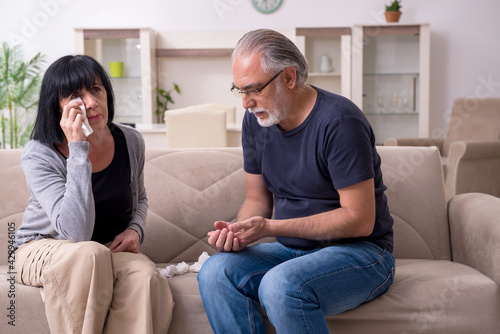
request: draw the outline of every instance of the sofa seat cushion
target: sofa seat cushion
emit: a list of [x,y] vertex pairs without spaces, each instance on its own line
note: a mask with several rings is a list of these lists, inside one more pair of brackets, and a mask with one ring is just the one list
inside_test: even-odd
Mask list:
[[[48,323],[46,318],[44,305],[39,288],[17,284],[12,287],[9,280],[12,275],[8,274],[8,265],[0,265],[0,288],[2,295],[1,299],[2,319],[0,323],[0,333],[24,334],[27,333],[50,334]],[[12,312],[7,309],[10,305],[13,300],[15,308],[12,313],[15,327],[7,323],[12,320],[6,317]]]
[[[185,333],[208,334],[213,334],[206,314],[203,305],[199,291],[197,277],[197,273],[187,273],[182,275],[168,278],[168,281],[171,288],[174,299],[174,311],[172,321],[168,333]],[[265,324],[268,333],[275,333],[274,329],[266,317]],[[167,265],[162,264],[157,267],[163,268]]]
[[213,148],[204,150],[189,149],[181,150],[147,150],[146,155],[144,183],[148,196],[149,207],[144,242],[141,246],[141,251],[156,263],[189,261],[194,262],[205,251],[212,255],[215,249],[207,243],[207,232],[213,229],[213,223],[218,220],[231,221],[235,218],[246,195],[246,190],[242,152],[241,148]]
[[[418,260],[398,259],[396,263],[395,281],[387,293],[371,302],[341,314],[327,317],[330,333],[379,333],[383,334],[418,333],[500,333],[500,288],[495,282],[471,267],[445,260]],[[189,333],[212,333],[202,304],[195,272],[168,278],[174,297],[175,304],[173,320],[169,332],[174,333],[184,332]],[[266,322],[266,328],[270,325]]]
[[396,260],[396,271],[394,283],[387,293],[369,303],[364,304],[353,310],[334,316],[328,317],[330,331],[337,333],[381,333],[385,334],[398,333],[500,333],[500,287],[489,278],[471,267],[445,260],[405,260]]
[[[371,302],[341,314],[327,317],[330,332],[347,333],[421,333],[500,333],[500,287],[489,278],[472,268],[461,264],[443,260],[417,260],[397,259],[395,281],[387,293]],[[168,279],[174,298],[174,314],[169,333],[212,333],[199,293],[196,273],[188,273],[183,275],[173,277]],[[48,325],[45,316],[43,302],[38,288],[15,284],[16,322],[15,327],[2,323],[0,328],[10,333],[49,333]],[[9,291],[9,285],[6,265],[1,265],[0,270],[0,284],[2,291]],[[158,264],[163,269],[167,264]]]
[[169,333],[195,333],[206,334],[213,333],[210,327],[208,319],[204,309],[198,287],[197,277],[197,273],[186,273],[186,274],[169,278],[168,279],[174,298],[174,312],[171,325],[170,324]]

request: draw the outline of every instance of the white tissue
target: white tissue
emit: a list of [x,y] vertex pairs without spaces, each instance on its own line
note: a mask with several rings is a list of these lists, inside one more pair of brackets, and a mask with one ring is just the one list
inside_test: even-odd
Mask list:
[[164,268],[158,268],[158,270],[162,276],[169,278],[178,275],[182,275],[189,272],[198,272],[205,261],[210,257],[207,252],[203,252],[199,257],[197,262],[190,266],[184,262],[179,263],[176,265],[169,265]]
[[78,98],[71,100],[70,103],[76,101],[80,101],[81,103],[80,108],[82,112],[83,119],[82,128],[85,136],[88,137],[93,131],[92,127],[89,125],[88,120],[86,114],[86,109],[82,99],[79,96]]

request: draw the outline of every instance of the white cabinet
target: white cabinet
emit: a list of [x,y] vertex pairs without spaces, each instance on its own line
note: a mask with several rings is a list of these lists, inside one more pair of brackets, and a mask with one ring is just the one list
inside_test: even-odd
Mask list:
[[[365,113],[375,131],[378,143],[383,143],[388,137],[429,137],[429,104],[430,30],[428,24],[384,24],[380,25],[356,25],[352,27],[299,28],[282,32],[294,41],[309,62],[309,83],[316,86],[352,99]],[[109,71],[109,62],[120,61],[124,63],[124,76],[112,78],[116,101],[115,121],[143,124],[162,123],[156,112],[156,83],[167,90],[176,82],[183,93],[174,95],[175,103],[169,108],[178,108],[210,102],[237,106],[237,123],[241,119],[243,112],[240,101],[235,99],[229,91],[232,78],[230,55],[235,44],[244,32],[240,31],[214,32],[162,32],[157,34],[150,29],[75,29],[76,53],[87,54],[98,60]],[[322,66],[325,58],[330,66]]]
[[430,30],[428,24],[410,25],[388,24],[386,25],[358,25],[352,28],[352,99],[365,113],[375,132],[377,143],[381,144],[389,137],[429,137],[429,86],[430,64]]
[[344,96],[350,99],[351,95],[351,28],[347,27],[328,27],[326,28],[296,28],[295,33],[295,38],[296,44],[306,58],[309,64],[309,69],[308,82],[312,85]]
[[[175,82],[181,89],[181,94],[173,94],[175,104],[169,105],[169,109],[179,108],[208,103],[215,103],[236,107],[236,123],[241,124],[245,109],[243,108],[241,99],[236,98],[230,91],[233,82],[231,55],[236,44],[247,31],[159,31],[158,35],[156,55],[158,59],[158,83],[159,87],[169,91]],[[292,40],[295,38],[293,30],[280,31]]]
[[158,34],[156,55],[158,63],[158,86],[167,91],[172,89],[174,82],[180,87],[181,93],[173,92],[172,97],[175,103],[168,105],[169,110],[207,103],[214,103],[237,107],[237,119],[241,119],[243,112],[240,99],[236,98],[230,91],[232,80],[231,54],[235,45],[244,33],[239,31],[159,31]]
[[155,114],[156,106],[156,61],[155,57],[156,41],[155,32],[147,28],[140,29],[75,29],[75,50],[77,54],[84,54],[94,57],[110,74],[110,62],[123,62],[123,75],[111,77],[115,98],[115,121],[125,123],[134,123],[150,124],[158,122]]

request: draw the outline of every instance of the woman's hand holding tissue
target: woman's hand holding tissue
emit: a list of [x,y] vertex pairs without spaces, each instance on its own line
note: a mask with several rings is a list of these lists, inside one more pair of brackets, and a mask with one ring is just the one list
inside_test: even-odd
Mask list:
[[86,139],[82,128],[83,120],[82,110],[81,112],[80,105],[84,102],[73,101],[66,105],[63,109],[61,117],[60,125],[65,135],[68,142],[85,141]]

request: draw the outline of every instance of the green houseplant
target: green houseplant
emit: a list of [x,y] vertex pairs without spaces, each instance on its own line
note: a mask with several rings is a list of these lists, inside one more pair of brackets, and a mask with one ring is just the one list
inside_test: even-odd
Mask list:
[[0,136],[1,148],[16,148],[23,147],[28,140],[34,123],[34,113],[30,112],[37,108],[38,101],[38,97],[41,78],[41,67],[45,61],[44,57],[40,52],[31,59],[25,62],[22,58],[20,46],[10,47],[5,41],[1,46],[0,61]]
[[180,95],[181,91],[179,87],[176,83],[173,83],[173,88],[169,90],[166,90],[159,88],[156,89],[158,94],[157,97],[157,107],[156,114],[158,115],[160,122],[163,120],[163,116],[166,110],[168,110],[168,104],[171,103],[175,103],[173,99],[172,98],[172,94],[175,90]]
[[402,8],[400,0],[394,0],[390,5],[386,5],[385,8],[386,8],[385,13],[386,21],[389,22],[398,22],[401,15],[401,8]]

